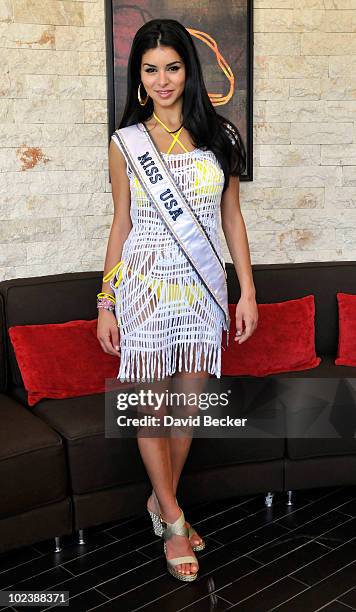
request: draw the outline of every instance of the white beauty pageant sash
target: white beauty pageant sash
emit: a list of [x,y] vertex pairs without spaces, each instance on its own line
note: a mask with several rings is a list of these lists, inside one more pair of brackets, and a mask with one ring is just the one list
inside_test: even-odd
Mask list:
[[[115,135],[129,164],[147,195],[151,201],[175,240],[179,245],[194,269],[215,301],[224,313],[225,322],[224,329],[229,330],[230,321],[225,267],[205,230],[201,224],[174,178],[143,123],[132,125],[116,130]],[[226,346],[229,339],[227,333]]]

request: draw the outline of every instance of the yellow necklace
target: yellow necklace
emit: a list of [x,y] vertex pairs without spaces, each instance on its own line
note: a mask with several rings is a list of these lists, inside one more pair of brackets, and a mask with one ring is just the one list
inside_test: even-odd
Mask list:
[[175,135],[174,137],[169,129],[159,118],[156,114],[157,113],[153,112],[153,115],[155,118],[162,126],[166,131],[172,135],[172,142],[167,152],[168,155],[176,142],[185,150],[185,152],[189,153],[188,149],[183,145],[179,139],[179,136],[183,128],[183,124],[181,127]]
[[[180,134],[183,128],[183,126],[182,126],[174,137],[172,136],[172,142],[167,152],[167,154],[169,154],[176,141],[185,151],[185,152],[190,153],[190,151],[180,142],[179,137]],[[202,162],[197,162],[193,160],[192,161],[194,165],[198,176],[200,175],[203,180],[204,170],[201,166]],[[172,134],[170,130],[168,128],[159,118],[156,114],[157,113],[153,112],[153,115],[157,121],[161,124],[166,131],[172,135]],[[198,183],[198,179],[197,177],[196,184]]]

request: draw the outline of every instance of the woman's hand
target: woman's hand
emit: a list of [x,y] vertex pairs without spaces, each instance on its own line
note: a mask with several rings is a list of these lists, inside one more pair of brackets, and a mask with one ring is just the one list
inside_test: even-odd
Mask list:
[[[254,296],[246,296],[242,295],[236,306],[236,335],[234,340],[239,342],[240,344],[247,340],[254,332],[257,326],[258,320],[258,307]],[[243,329],[243,321],[245,324],[245,329]]]
[[119,334],[116,316],[113,312],[106,309],[100,308],[98,312],[97,337],[104,352],[116,356],[120,356],[119,339]]

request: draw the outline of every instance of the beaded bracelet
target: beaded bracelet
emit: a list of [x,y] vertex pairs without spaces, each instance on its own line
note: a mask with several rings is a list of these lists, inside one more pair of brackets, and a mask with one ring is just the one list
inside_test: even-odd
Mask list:
[[100,309],[100,308],[105,309],[111,311],[111,312],[115,310],[115,307],[112,301],[106,298],[98,298],[97,301],[97,308]]

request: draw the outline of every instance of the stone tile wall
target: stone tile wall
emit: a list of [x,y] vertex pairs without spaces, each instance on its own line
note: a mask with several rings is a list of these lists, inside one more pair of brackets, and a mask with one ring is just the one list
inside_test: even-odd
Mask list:
[[[0,83],[0,280],[70,271],[102,270],[113,210],[107,158],[107,109],[104,0],[0,0],[0,61],[2,76]],[[267,263],[356,259],[356,0],[254,0],[254,181],[241,183],[240,199],[249,239],[252,263]],[[226,261],[232,260],[222,234]]]

